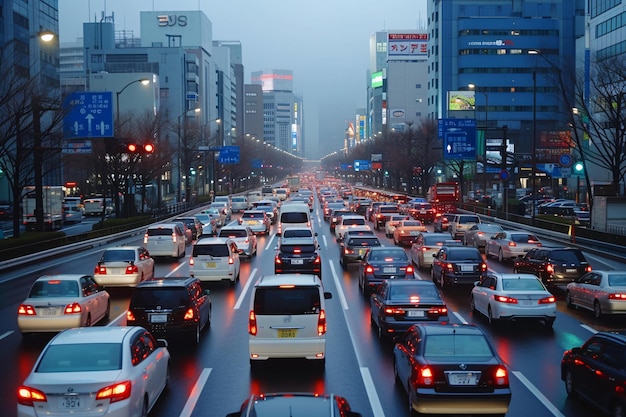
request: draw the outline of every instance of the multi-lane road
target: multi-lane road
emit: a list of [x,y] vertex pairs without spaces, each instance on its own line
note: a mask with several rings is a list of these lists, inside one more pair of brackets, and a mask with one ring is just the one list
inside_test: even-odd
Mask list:
[[[251,373],[248,358],[247,320],[251,285],[260,275],[273,273],[274,250],[277,240],[273,233],[258,238],[258,257],[242,262],[241,281],[233,288],[226,284],[210,284],[213,311],[211,328],[203,333],[199,347],[191,348],[172,343],[170,347],[173,363],[170,388],[150,414],[154,417],[223,416],[238,409],[242,401],[251,393],[292,391],[333,392],[345,396],[355,410],[367,417],[400,417],[409,415],[407,396],[394,382],[392,360],[392,343],[381,343],[370,326],[368,301],[358,291],[355,265],[343,272],[339,264],[338,247],[317,205],[313,217],[321,248],[325,289],[334,295],[327,305],[328,328],[326,370],[322,372],[300,361],[279,362]],[[623,325],[620,317],[595,321],[589,312],[565,309],[562,293],[557,291],[559,313],[553,331],[532,323],[510,324],[491,329],[485,320],[472,314],[469,308],[469,287],[444,292],[452,323],[477,323],[487,333],[511,371],[512,400],[508,417],[590,416],[599,413],[577,400],[567,398],[560,376],[560,360],[564,350],[582,344],[594,331],[621,329]],[[3,376],[0,380],[0,416],[16,417],[15,391],[29,371],[49,336],[23,340],[16,326],[16,310],[34,280],[43,274],[66,273],[92,273],[104,246],[0,273],[0,371]],[[157,260],[156,276],[187,276],[189,257],[178,260]],[[123,322],[131,290],[110,290],[113,300],[110,326]],[[625,265],[589,254],[588,258],[594,269],[619,269]],[[512,265],[488,259],[490,269],[502,272],[512,272]],[[376,232],[385,246],[394,244],[382,232]],[[143,244],[140,236],[116,244]],[[415,273],[419,279],[430,279],[426,270]]]

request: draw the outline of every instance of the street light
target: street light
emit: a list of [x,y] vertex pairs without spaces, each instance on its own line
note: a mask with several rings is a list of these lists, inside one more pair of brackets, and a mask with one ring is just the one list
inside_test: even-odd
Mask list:
[[120,118],[120,104],[119,100],[120,96],[124,91],[126,88],[135,83],[140,83],[145,86],[146,85],[150,84],[150,80],[148,78],[140,78],[142,79],[137,79],[130,82],[125,85],[120,91],[116,92],[116,118],[115,127],[116,133],[120,133],[117,130],[119,129],[120,123],[119,124]]
[[485,101],[485,118],[484,135],[483,158],[483,194],[484,198],[486,197],[487,181],[487,142],[488,120],[488,95],[483,91],[479,91],[475,84],[468,84],[468,88],[484,95]]

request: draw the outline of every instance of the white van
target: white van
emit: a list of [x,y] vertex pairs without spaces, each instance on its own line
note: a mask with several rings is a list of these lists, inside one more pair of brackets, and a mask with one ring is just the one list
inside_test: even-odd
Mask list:
[[169,223],[160,224],[149,226],[144,236],[144,246],[148,251],[152,257],[163,256],[178,258],[185,256],[186,242],[185,232],[179,224]]
[[249,339],[249,356],[251,366],[272,358],[304,358],[316,361],[321,366],[325,365],[326,329],[326,317],[325,300],[333,297],[330,292],[324,292],[321,280],[317,276],[310,274],[279,274],[261,277],[255,284],[252,292],[248,325]]
[[233,213],[237,213],[238,212],[247,210],[249,207],[248,198],[244,196],[232,196],[231,199],[231,209]]
[[233,287],[240,278],[240,260],[239,255],[241,251],[237,247],[236,243],[233,239],[220,237],[208,237],[200,239],[194,244],[189,262],[189,272],[191,276],[199,279],[204,282],[227,280]]
[[302,203],[283,203],[280,208],[279,214],[277,235],[280,235],[285,228],[290,227],[305,227],[312,228],[312,226],[308,204]]

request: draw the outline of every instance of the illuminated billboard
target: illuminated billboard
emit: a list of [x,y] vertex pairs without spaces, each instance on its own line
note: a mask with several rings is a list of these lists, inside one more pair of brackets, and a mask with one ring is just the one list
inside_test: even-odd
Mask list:
[[428,55],[428,44],[429,36],[427,32],[403,31],[390,31],[388,34],[388,59],[396,61],[399,60],[409,60],[413,61],[420,60],[426,60]]
[[374,73],[371,76],[371,87],[374,88],[379,88],[383,86],[383,71],[379,71]]
[[474,111],[475,107],[475,91],[448,91],[448,111]]

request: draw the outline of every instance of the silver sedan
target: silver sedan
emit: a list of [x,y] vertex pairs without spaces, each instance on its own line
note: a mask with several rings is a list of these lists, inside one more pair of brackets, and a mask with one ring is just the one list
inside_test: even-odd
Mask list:
[[488,240],[484,250],[487,258],[491,256],[498,258],[499,262],[503,262],[507,259],[513,259],[522,256],[527,252],[534,248],[541,247],[542,245],[538,237],[531,233],[524,231],[504,231],[496,234]]
[[465,234],[464,239],[464,243],[469,246],[472,246],[479,249],[484,249],[488,240],[496,234],[505,230],[499,224],[482,223],[473,225]]
[[600,318],[602,315],[615,314],[626,314],[626,272],[620,271],[606,271],[597,270],[586,273],[574,282],[567,284],[565,299],[567,307],[573,307],[578,306],[593,311],[596,318]]

